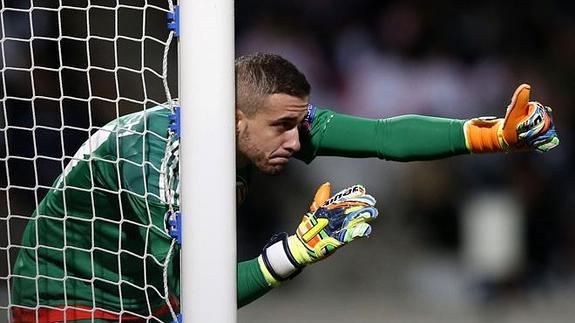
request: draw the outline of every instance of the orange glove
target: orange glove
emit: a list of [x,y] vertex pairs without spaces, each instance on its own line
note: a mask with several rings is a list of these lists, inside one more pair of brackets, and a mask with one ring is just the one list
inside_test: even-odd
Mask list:
[[530,86],[526,84],[522,84],[517,88],[507,109],[505,118],[488,117],[474,118],[464,123],[464,130],[467,148],[474,153],[482,153],[504,151],[522,151],[535,150],[541,152],[545,152],[560,144],[556,133],[551,113],[551,109],[536,102],[529,102]]

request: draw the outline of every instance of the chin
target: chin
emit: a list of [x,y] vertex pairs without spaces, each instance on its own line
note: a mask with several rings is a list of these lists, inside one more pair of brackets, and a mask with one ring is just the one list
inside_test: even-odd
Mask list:
[[277,164],[273,165],[267,164],[265,165],[261,165],[257,167],[261,172],[270,175],[277,175],[282,172],[285,168],[285,164]]

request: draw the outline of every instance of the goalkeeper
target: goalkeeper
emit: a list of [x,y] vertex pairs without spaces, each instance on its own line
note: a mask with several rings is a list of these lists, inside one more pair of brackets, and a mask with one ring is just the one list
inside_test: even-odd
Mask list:
[[[145,112],[122,117],[95,133],[78,152],[36,211],[36,220],[29,222],[22,243],[30,248],[21,250],[13,271],[15,276],[12,286],[13,316],[24,321],[37,316],[51,321],[90,319],[129,320],[156,317],[169,321],[172,311],[177,311],[179,274],[173,240],[167,233],[166,220],[171,198],[178,206],[177,181],[168,181],[166,177],[177,177],[177,142],[167,140],[169,109],[158,107]],[[256,54],[238,58],[236,62],[236,100],[238,203],[242,202],[249,185],[249,172],[255,168],[270,175],[280,173],[290,158],[295,157],[308,163],[317,156],[372,157],[400,161],[430,160],[461,154],[536,150],[542,152],[550,150],[559,143],[549,108],[529,100],[529,86],[523,85],[516,90],[503,119],[479,118],[460,120],[411,115],[382,119],[364,119],[318,108],[309,103],[310,86],[304,76],[291,63],[276,55]],[[280,234],[273,237],[259,257],[238,264],[238,304],[242,306],[258,298],[282,281],[293,277],[306,265],[321,259],[342,245],[370,233],[367,221],[377,216],[374,201],[361,186],[354,186],[326,201],[330,189],[327,185],[320,188],[309,212],[304,218],[295,235]],[[351,201],[340,205],[338,196]],[[170,292],[168,297],[164,292],[165,286]],[[165,270],[168,280],[162,279]]]

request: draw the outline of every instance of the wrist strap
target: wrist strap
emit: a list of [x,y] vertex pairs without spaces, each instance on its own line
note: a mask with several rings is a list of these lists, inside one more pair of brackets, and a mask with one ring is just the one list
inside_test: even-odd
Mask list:
[[484,153],[506,151],[508,147],[503,139],[501,127],[502,128],[503,119],[498,119],[494,117],[482,117],[469,120],[464,124],[464,133],[468,150],[473,153]]
[[304,266],[300,265],[295,259],[289,249],[287,233],[278,233],[273,236],[263,249],[262,254],[263,263],[272,277],[278,281],[283,281],[291,279],[299,274],[302,270]]

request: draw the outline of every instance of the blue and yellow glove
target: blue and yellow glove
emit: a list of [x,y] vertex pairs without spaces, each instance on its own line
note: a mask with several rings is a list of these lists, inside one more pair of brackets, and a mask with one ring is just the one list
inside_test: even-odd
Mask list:
[[274,286],[285,280],[292,278],[300,272],[306,265],[311,264],[327,257],[335,252],[339,248],[359,238],[367,237],[371,232],[371,226],[367,223],[377,217],[378,213],[374,206],[376,201],[371,195],[367,194],[365,188],[361,185],[355,185],[347,188],[331,196],[331,187],[329,183],[324,183],[317,191],[309,212],[304,215],[294,235],[289,236],[285,233],[276,234],[265,247],[258,260],[261,270],[269,284]]
[[501,119],[494,117],[485,117],[468,120],[464,126],[465,137],[467,146],[470,152],[477,153],[504,151],[531,151],[546,152],[559,145],[559,139],[556,132],[551,113],[552,109],[537,102],[529,102],[530,86],[526,84],[522,84],[516,89],[506,112],[505,118]]

